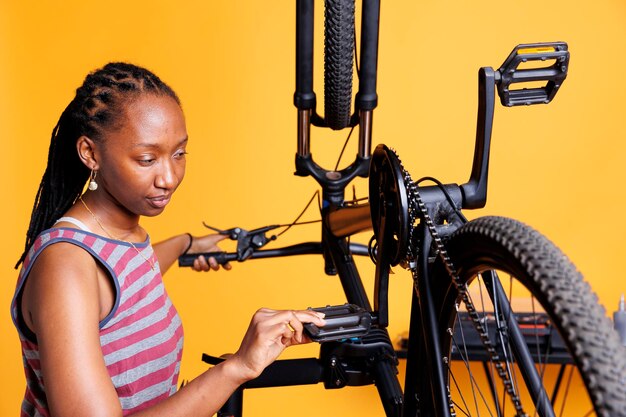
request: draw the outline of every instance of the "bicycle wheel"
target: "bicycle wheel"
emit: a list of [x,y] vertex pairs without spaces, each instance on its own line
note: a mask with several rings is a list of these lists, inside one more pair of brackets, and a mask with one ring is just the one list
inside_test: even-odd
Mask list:
[[340,130],[350,125],[352,90],[353,63],[354,45],[354,21],[355,7],[354,0],[325,0],[325,33],[324,56],[324,108],[326,124],[333,130]]
[[[610,321],[586,282],[560,250],[538,232],[514,220],[498,217],[484,217],[468,223],[455,232],[445,245],[461,284],[466,287],[470,305],[461,302],[461,296],[451,281],[440,258],[433,267],[433,282],[449,282],[440,287],[435,295],[438,302],[437,317],[442,337],[442,351],[446,353],[447,381],[452,407],[457,415],[479,416],[591,416],[626,417],[626,350],[620,343]],[[533,374],[541,389],[533,389],[529,379]],[[482,324],[485,335],[481,340],[475,321]]]

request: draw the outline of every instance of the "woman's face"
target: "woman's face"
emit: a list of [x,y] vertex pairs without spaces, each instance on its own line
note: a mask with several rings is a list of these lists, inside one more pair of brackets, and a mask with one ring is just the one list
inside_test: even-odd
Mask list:
[[161,213],[185,175],[187,134],[183,113],[178,103],[171,97],[143,93],[140,97],[126,106],[121,125],[117,130],[107,131],[99,145],[96,154],[99,163],[97,181],[104,195],[112,199],[115,204],[135,215],[155,216]]

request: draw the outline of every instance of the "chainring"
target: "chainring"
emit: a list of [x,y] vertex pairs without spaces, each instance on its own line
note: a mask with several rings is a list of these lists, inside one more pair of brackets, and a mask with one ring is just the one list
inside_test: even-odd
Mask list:
[[[405,259],[410,241],[410,220],[407,190],[400,161],[394,151],[382,144],[376,147],[371,159],[369,175],[369,196],[370,208],[373,230],[377,240],[380,244],[382,238],[385,242],[385,253],[391,258],[387,260],[393,267]],[[378,235],[384,219],[384,230],[385,236]]]

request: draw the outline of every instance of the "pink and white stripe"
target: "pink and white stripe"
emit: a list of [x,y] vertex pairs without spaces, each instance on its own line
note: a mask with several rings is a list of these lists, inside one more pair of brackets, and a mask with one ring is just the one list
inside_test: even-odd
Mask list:
[[[36,336],[23,323],[19,304],[20,295],[30,270],[38,255],[49,245],[60,242],[72,243],[86,250],[107,269],[116,290],[115,304],[109,315],[100,322],[100,341],[106,366],[121,403],[124,415],[138,411],[165,399],[176,391],[183,345],[183,331],[180,318],[165,290],[158,264],[149,240],[135,245],[137,250],[126,242],[109,239],[89,232],[68,228],[53,228],[42,233],[30,249],[21,270],[11,308],[11,313],[21,341],[27,385],[20,416],[49,416],[45,391],[45,377],[41,373]],[[155,265],[154,271],[146,259],[150,259]]]

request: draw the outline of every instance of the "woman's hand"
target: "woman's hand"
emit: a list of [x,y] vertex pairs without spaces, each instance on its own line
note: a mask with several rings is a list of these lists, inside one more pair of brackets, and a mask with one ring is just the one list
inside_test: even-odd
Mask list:
[[313,323],[318,326],[322,326],[326,323],[323,319],[324,314],[310,310],[296,311],[280,311],[263,308],[255,313],[238,351],[227,360],[239,363],[241,379],[241,384],[256,377],[284,351],[288,346],[311,342],[303,332],[303,323]]
[[[222,250],[216,244],[229,236],[214,234],[198,237],[194,237],[186,233],[177,235],[153,245],[160,267],[161,272],[165,273],[171,266],[181,255],[186,254],[213,252],[218,252]],[[203,256],[199,256],[194,261],[192,268],[197,271],[203,271],[216,270],[220,269],[220,265],[212,258],[207,259]],[[229,263],[221,266],[227,270],[231,269]]]
[[[227,235],[217,234],[212,234],[200,237],[191,237],[191,245],[186,253],[188,254],[212,252],[217,252],[221,251],[217,243],[227,238]],[[212,270],[216,271],[220,269],[220,265],[213,257],[206,259],[202,254],[194,260],[192,268],[196,271],[207,271]],[[233,267],[228,263],[221,266],[226,270],[229,270]]]

